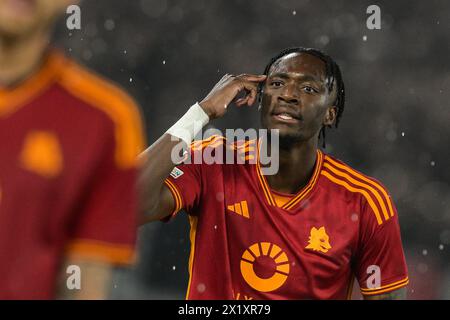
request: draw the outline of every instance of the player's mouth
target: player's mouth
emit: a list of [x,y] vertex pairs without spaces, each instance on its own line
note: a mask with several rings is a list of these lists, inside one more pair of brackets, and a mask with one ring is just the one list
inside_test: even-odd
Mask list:
[[271,115],[273,119],[274,119],[279,122],[291,124],[295,124],[299,122],[301,120],[299,116],[291,111],[285,110],[275,110]]

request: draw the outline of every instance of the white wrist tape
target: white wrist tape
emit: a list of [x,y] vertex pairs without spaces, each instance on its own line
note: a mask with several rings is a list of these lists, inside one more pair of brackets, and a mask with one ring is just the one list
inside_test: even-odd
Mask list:
[[189,108],[189,110],[170,128],[165,132],[182,140],[189,146],[195,137],[209,121],[209,117],[197,102]]

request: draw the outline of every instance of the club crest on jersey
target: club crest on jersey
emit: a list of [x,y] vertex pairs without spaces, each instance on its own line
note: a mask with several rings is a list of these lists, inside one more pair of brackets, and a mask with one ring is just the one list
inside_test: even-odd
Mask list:
[[63,155],[59,140],[55,133],[44,131],[33,131],[28,133],[25,138],[24,143],[20,157],[20,163],[23,168],[34,173],[47,178],[53,178],[59,175],[63,169]]
[[329,237],[326,232],[324,227],[323,226],[318,229],[315,227],[311,228],[308,244],[305,248],[306,249],[311,249],[314,251],[319,251],[325,253],[329,251],[332,248],[329,242]]
[[170,176],[171,176],[175,179],[176,179],[183,175],[185,173],[182,170],[176,167],[174,167],[170,174]]

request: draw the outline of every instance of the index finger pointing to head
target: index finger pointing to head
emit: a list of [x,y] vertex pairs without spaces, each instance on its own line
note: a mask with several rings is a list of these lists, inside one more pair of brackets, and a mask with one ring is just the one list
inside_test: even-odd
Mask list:
[[252,91],[256,95],[258,88],[258,84],[252,81],[243,81],[242,84],[242,88],[248,91],[251,96]]
[[243,74],[238,77],[242,78],[243,80],[250,81],[254,81],[259,82],[263,81],[268,77],[265,75],[259,75],[247,74]]

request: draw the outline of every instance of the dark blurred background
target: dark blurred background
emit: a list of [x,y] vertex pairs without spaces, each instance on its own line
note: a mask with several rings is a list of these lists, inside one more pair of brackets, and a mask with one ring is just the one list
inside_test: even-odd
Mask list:
[[[212,1],[200,0],[135,0],[131,1],[100,0],[81,2],[82,30],[69,31],[62,19],[56,30],[55,41],[67,54],[124,87],[141,105],[146,124],[149,144],[153,142],[185,112],[190,105],[204,97],[224,73],[261,73],[271,57],[286,47],[295,46],[317,47],[335,58],[341,68],[346,86],[346,107],[339,129],[328,131],[326,150],[355,168],[382,181],[389,189],[398,209],[411,282],[408,288],[408,297],[415,299],[450,299],[450,174],[449,165],[450,99],[450,1],[383,1],[295,0],[289,1],[243,0]],[[184,299],[188,278],[189,226],[185,215],[181,214],[169,224],[155,223],[142,227],[139,234],[139,262],[133,270],[118,271],[115,275],[112,299]],[[256,108],[232,109],[225,117],[213,125],[221,129],[257,127],[259,120]],[[373,3],[381,8],[381,30],[368,30],[366,26],[366,8]],[[355,287],[354,298],[360,298]]]

